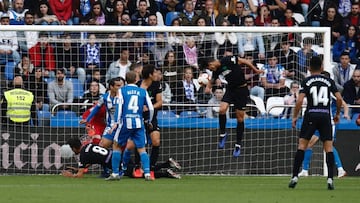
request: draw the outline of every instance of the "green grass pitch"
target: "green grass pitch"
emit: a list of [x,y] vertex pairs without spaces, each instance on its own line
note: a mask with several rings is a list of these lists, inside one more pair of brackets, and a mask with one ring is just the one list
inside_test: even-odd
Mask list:
[[97,203],[101,202],[106,203],[116,202],[123,203],[148,203],[152,202],[157,203],[203,203],[226,203],[230,202],[253,203],[297,203],[311,202],[320,203],[329,203],[333,202],[340,203],[357,202],[360,198],[360,179],[355,177],[346,177],[342,179],[335,179],[335,191],[327,191],[326,177],[313,177],[301,178],[295,190],[287,187],[290,177],[241,176],[184,176],[180,180],[164,178],[158,179],[153,182],[147,182],[142,179],[133,179],[125,177],[119,181],[108,181],[89,175],[81,179],[72,179],[54,175],[43,175],[25,176],[20,175],[16,176],[0,176],[0,203],[55,203],[59,202],[74,203]]

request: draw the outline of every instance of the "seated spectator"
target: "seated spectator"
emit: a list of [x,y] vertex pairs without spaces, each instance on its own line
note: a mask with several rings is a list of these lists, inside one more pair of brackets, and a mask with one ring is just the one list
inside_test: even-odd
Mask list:
[[301,77],[297,77],[301,74],[300,73],[297,68],[297,54],[291,49],[290,48],[291,44],[289,40],[288,39],[287,35],[286,35],[282,37],[281,42],[281,49],[280,49],[278,54],[277,54],[279,57],[279,64],[283,66],[285,69],[285,76],[286,78],[298,81],[301,81]]
[[34,73],[31,75],[29,85],[28,87],[29,91],[33,92],[35,98],[36,105],[38,110],[41,110],[44,104],[49,104],[48,91],[48,83],[43,80],[43,72],[42,68],[38,67],[36,67]]
[[[260,98],[264,101],[265,92],[264,88],[260,86],[260,79],[259,74],[254,73],[253,69],[244,65],[243,67],[245,75],[245,79],[246,79],[250,94],[251,95],[256,96]],[[252,52],[245,52],[245,59],[249,61],[254,65],[255,65],[254,58]]]
[[303,14],[303,9],[301,4],[303,3],[301,2],[305,0],[289,0],[285,3],[287,3],[286,6],[287,8],[291,9],[294,13],[298,13]]
[[136,61],[136,63],[139,63],[144,65],[146,64],[157,65],[157,63],[154,58],[154,54],[152,52],[145,49],[144,49],[142,53],[140,54],[139,61]]
[[[240,57],[244,57],[245,50],[246,51],[250,51],[254,52],[255,60],[264,60],[265,58],[265,51],[264,42],[262,37],[261,34],[257,33],[238,33],[238,50]],[[245,17],[244,26],[254,26],[254,17],[249,15]]]
[[[265,50],[270,51],[279,50],[280,48],[281,41],[283,34],[281,33],[267,33],[267,34],[263,36],[264,40]],[[271,21],[271,26],[274,27],[278,27],[281,25],[278,17],[273,17]]]
[[318,55],[317,52],[316,52],[312,50],[313,38],[309,38],[307,37],[303,39],[303,48],[298,51],[297,54],[297,60],[298,64],[297,71],[298,75],[295,76],[300,79],[297,81],[301,81],[306,77],[309,65],[310,65],[310,60],[312,56],[316,56]]
[[83,86],[85,84],[86,76],[85,70],[84,68],[80,66],[80,55],[79,44],[74,41],[71,39],[71,35],[69,33],[65,33],[62,37],[62,43],[59,43],[56,47],[56,57],[57,67],[60,68],[65,68],[66,70],[66,77],[69,78],[77,78]]
[[101,61],[104,67],[107,69],[111,63],[119,59],[121,50],[120,43],[116,41],[117,37],[116,33],[109,33],[107,36],[106,40],[102,44],[101,49],[100,47],[101,57]]
[[[293,81],[290,85],[290,90],[288,94],[284,96],[284,104],[287,105],[294,105],[295,107],[296,101],[299,95],[299,91],[300,85],[297,81]],[[286,107],[283,114],[283,118],[292,118],[292,113],[294,108],[292,107]],[[304,105],[307,103],[306,98],[305,98],[303,102],[303,106]]]
[[214,6],[214,10],[215,10],[225,18],[228,18],[228,16],[235,13],[236,5],[237,5],[237,1],[235,0],[216,0]]
[[[214,1],[212,0],[205,0],[205,5],[203,10],[201,14],[201,16],[205,17],[207,25],[212,26],[220,26],[224,20],[224,15],[214,8]],[[232,12],[231,14],[233,14]]]
[[[186,67],[184,70],[184,76],[182,80],[178,81],[175,89],[174,90],[173,98],[172,100],[177,103],[184,104],[196,104],[197,102],[197,93],[199,90],[200,86],[195,83],[194,84],[193,71],[191,67]],[[178,115],[180,112],[185,111],[197,111],[195,106],[187,107],[189,106],[185,107],[176,107],[176,111]]]
[[24,86],[27,90],[29,88],[30,78],[33,74],[35,70],[34,66],[31,62],[28,56],[27,55],[23,55],[21,60],[20,63],[16,64],[14,72],[15,74],[13,75],[17,76],[21,76],[23,80]]
[[[161,70],[159,69],[155,70],[158,71],[158,80],[159,80],[161,84],[162,90],[161,95],[162,93],[162,100],[163,104],[170,104],[172,99],[172,92],[170,86],[167,82],[163,80],[163,75]],[[169,110],[169,107],[163,106],[163,109],[165,109]]]
[[334,43],[333,50],[333,61],[336,62],[340,62],[340,57],[342,52],[346,51],[349,52],[350,59],[350,63],[355,64],[359,64],[359,60],[357,57],[359,50],[358,34],[358,29],[356,26],[350,25],[347,30],[345,34],[340,36],[336,42]]
[[[89,89],[85,91],[83,96],[81,100],[79,101],[80,103],[93,104],[101,98],[102,93],[100,93],[100,82],[99,84],[98,80],[93,80],[90,84],[90,85]],[[86,111],[86,110],[91,108],[93,106],[89,106],[85,105],[87,106],[82,106],[80,109],[80,113],[82,113]]]
[[148,5],[146,0],[145,0],[134,1],[137,2],[138,2],[137,9],[131,16],[131,24],[133,25],[140,26],[144,26],[148,25],[148,24],[147,20],[150,13],[148,10]]
[[[266,0],[262,2],[269,6],[269,8],[271,16],[282,16],[284,12],[286,9],[287,5],[287,1],[282,1],[284,0],[279,1],[275,0]],[[260,0],[260,6],[262,4]]]
[[[343,98],[347,105],[360,105],[360,69],[355,69],[352,76],[352,79],[351,79],[344,84],[344,88],[342,94]],[[360,108],[351,108],[351,112],[352,116],[357,113],[360,113]]]
[[343,22],[341,15],[338,14],[337,10],[335,5],[331,5],[327,8],[326,12],[327,11],[324,18],[320,22],[320,26],[323,27],[330,27],[331,29],[331,45],[333,45],[337,40],[340,36],[343,28],[342,22]]
[[73,1],[71,0],[50,0],[49,3],[50,6],[53,12],[56,16],[60,23],[60,25],[71,25],[73,24],[72,17],[72,5]]
[[[219,114],[219,106],[223,97],[224,93],[224,91],[223,87],[218,86],[214,86],[212,89],[212,96],[210,100],[208,102],[209,105],[215,105],[207,107],[206,116],[206,118],[218,118]],[[229,108],[226,113],[226,117],[228,118],[230,117],[229,110]]]
[[198,55],[195,38],[192,36],[187,36],[183,45],[184,56],[186,64],[191,66],[195,68],[196,69],[198,69]]
[[120,57],[118,60],[111,63],[106,73],[106,82],[107,84],[109,80],[113,78],[120,77],[125,78],[126,73],[130,71],[131,64],[132,64],[129,59],[129,51],[126,47],[121,50]]
[[92,10],[91,10],[89,19],[88,21],[89,25],[104,25],[106,22],[104,10],[103,11],[102,5],[100,1],[95,1],[92,6]]
[[[39,36],[39,32],[37,31],[19,31],[17,32],[18,36],[18,39],[20,51],[21,54],[28,54],[30,48],[31,48],[37,44]],[[26,11],[25,14],[24,25],[34,25],[34,13],[30,11]]]
[[310,0],[308,11],[307,15],[305,15],[307,24],[314,27],[320,27],[320,22],[322,18],[323,20],[326,12],[326,9],[329,5],[330,4],[334,2],[330,0]]
[[334,81],[337,87],[340,92],[340,94],[343,90],[345,82],[346,82],[351,79],[352,76],[355,69],[355,67],[350,64],[350,61],[349,52],[344,51],[341,55],[340,58],[340,63],[336,63],[338,64],[334,67],[333,66],[333,71]]
[[236,9],[234,13],[229,15],[228,18],[229,21],[232,26],[243,26],[244,24],[244,18],[245,16],[250,14],[250,12],[245,9],[245,5],[244,2],[240,1],[237,1],[236,4]]
[[[0,65],[4,65],[8,62],[10,61],[14,61],[15,63],[19,63],[20,61],[20,56],[18,52],[18,43],[16,31],[1,31],[0,34]],[[0,22],[2,26],[8,26],[9,24],[9,15],[6,13],[2,13],[1,16]]]
[[35,67],[39,67],[43,69],[44,71],[44,77],[51,78],[51,79],[55,77],[55,69],[56,63],[55,58],[54,49],[49,42],[49,38],[47,33],[45,32],[40,32],[39,35],[39,42],[29,50],[30,61],[31,60]]
[[184,9],[181,13],[180,11],[179,17],[181,20],[183,26],[192,26],[196,25],[197,20],[199,17],[199,15],[195,12],[195,8],[192,0],[185,0],[184,3]]
[[[131,26],[131,18],[129,13],[125,12],[121,15],[121,25],[124,26]],[[134,35],[134,33],[132,32],[122,32],[118,33],[119,36],[117,37],[124,39],[128,39],[133,37]],[[122,45],[124,43],[124,44],[129,42],[123,42],[122,41]]]
[[100,70],[97,67],[92,73],[91,77],[88,79],[87,80],[85,88],[88,89],[89,89],[92,81],[97,81],[99,84],[99,88],[100,94],[105,94],[106,91],[106,87],[103,85],[105,84],[104,80],[101,76]]
[[285,80],[284,73],[285,69],[278,63],[278,59],[276,55],[272,52],[268,54],[268,63],[263,66],[264,73],[260,75],[261,82],[263,86],[265,89],[265,102],[269,97],[276,96],[283,97],[288,91],[286,86],[285,85]]
[[[236,33],[232,32],[218,32],[214,34],[215,42],[214,52],[215,58],[217,58],[219,59],[223,57],[225,52],[225,50],[231,50],[231,52],[236,53],[237,53],[237,37]],[[225,26],[229,26],[230,24],[231,23],[227,20],[223,20],[222,24],[220,25]]]
[[167,52],[168,52],[174,49],[168,44],[166,39],[163,33],[156,33],[156,42],[154,45],[150,46],[149,51],[154,55],[154,59],[157,67],[161,67],[164,63],[164,58]]
[[[40,1],[38,10],[37,10],[35,18],[35,24],[40,25],[60,25],[60,21],[59,20],[53,12],[47,0],[44,0]],[[57,32],[54,31],[49,33],[53,38],[57,38],[61,33]]]
[[[168,35],[167,36],[168,44],[170,44],[174,50],[178,50],[181,47],[182,50],[182,46],[184,38],[183,34],[178,32],[170,32],[166,34]],[[174,30],[176,30],[180,25],[181,27],[181,20],[179,18],[175,18],[171,23],[172,24],[170,25],[175,27]]]
[[[132,1],[125,1],[126,7],[128,11],[129,9],[129,13],[133,14],[134,13],[138,10],[139,10],[139,6],[140,0],[136,0]],[[145,0],[146,4],[146,8],[149,12],[150,13],[154,13],[158,11],[158,8],[155,0]]]
[[[75,25],[79,25],[81,20],[82,19],[86,19],[90,18],[91,9],[93,4],[94,4],[95,0],[73,0],[72,8],[73,14],[73,24]],[[87,19],[86,21],[88,21]]]
[[[72,103],[74,99],[73,90],[73,85],[71,81],[67,80],[65,80],[65,73],[66,69],[60,68],[56,70],[56,76],[55,80],[49,83],[48,88],[48,94],[51,107],[52,106],[53,106],[60,103]],[[58,110],[70,110],[71,106],[67,105],[63,105],[58,107]]]
[[118,0],[110,1],[112,0],[106,2],[109,4],[112,4],[112,11],[108,11],[110,10],[110,7],[106,7],[107,12],[106,17],[106,25],[121,25],[122,14],[127,11],[124,3],[122,0]]
[[91,75],[91,72],[96,68],[100,68],[101,66],[100,58],[101,54],[100,49],[100,44],[97,40],[97,39],[96,35],[92,33],[88,35],[88,40],[86,44],[82,45],[80,50],[81,56],[85,57],[82,59],[81,60],[82,64],[80,64],[80,66],[85,67],[86,73],[87,75]]
[[182,75],[183,69],[178,62],[176,55],[177,54],[173,51],[170,51],[166,53],[164,61],[164,64],[161,69],[162,69],[162,73],[163,75],[162,77],[164,81],[165,82],[169,84],[172,91],[176,87],[176,83],[183,78]]
[[356,27],[359,27],[360,23],[360,6],[358,1],[354,1],[351,6],[351,10],[349,14],[343,18],[343,31],[348,30],[348,28],[352,25]]
[[[156,43],[158,36],[159,35],[155,32],[146,32],[144,33],[145,37],[145,47],[148,49]],[[149,15],[148,13],[147,24],[149,26],[158,26],[158,21],[157,17],[155,13],[150,13]]]
[[[213,35],[209,33],[201,32],[199,32],[195,37],[196,44],[198,57],[198,61],[207,59],[211,54],[212,56],[212,51]],[[206,26],[206,19],[203,17],[201,16],[197,19],[196,24],[198,27]],[[179,50],[179,46],[176,50],[178,53],[182,53],[184,52],[183,47],[182,45]],[[183,58],[182,56],[178,55],[178,59]],[[185,63],[185,61],[180,61],[181,63]],[[184,45],[184,42],[186,38],[184,38],[183,43]],[[201,29],[202,28],[198,29],[201,30]]]
[[10,25],[24,25],[24,20],[25,14],[28,10],[29,9],[24,9],[24,0],[15,0],[13,1],[12,2],[12,8],[8,11],[10,18]]
[[269,26],[271,23],[272,17],[270,13],[270,7],[268,5],[264,4],[259,7],[258,6],[257,12],[257,16],[255,20],[255,25],[258,26]]

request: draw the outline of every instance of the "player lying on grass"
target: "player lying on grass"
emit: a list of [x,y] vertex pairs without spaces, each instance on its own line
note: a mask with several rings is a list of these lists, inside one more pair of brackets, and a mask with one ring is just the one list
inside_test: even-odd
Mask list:
[[[111,165],[112,151],[108,149],[101,147],[98,145],[90,143],[86,145],[82,146],[80,139],[76,138],[70,138],[67,142],[74,153],[78,155],[79,153],[79,161],[78,168],[71,167],[67,167],[67,169],[62,171],[62,175],[65,177],[79,178],[83,177],[85,172],[88,167],[94,164],[98,164],[104,167],[110,168],[111,170]],[[180,179],[182,177],[173,170],[177,170],[181,169],[181,165],[171,158],[170,159],[166,162],[159,164],[158,170],[154,172],[156,178],[165,177]],[[132,177],[132,172],[136,166],[130,163],[126,172],[125,171],[125,175]]]

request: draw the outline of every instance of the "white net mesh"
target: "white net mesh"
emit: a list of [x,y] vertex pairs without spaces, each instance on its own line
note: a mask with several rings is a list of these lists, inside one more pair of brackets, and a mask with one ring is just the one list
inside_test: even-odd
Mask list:
[[[308,57],[316,52],[323,55],[325,67],[330,70],[329,38],[328,29],[299,27],[291,28],[244,28],[220,27],[208,28],[184,27],[177,29],[166,27],[145,28],[141,27],[85,27],[81,26],[57,27],[35,26],[27,27],[21,26],[9,27],[5,29],[16,33],[19,44],[27,42],[23,34],[29,32],[38,32],[37,44],[29,49],[18,50],[22,57],[20,61],[8,60],[5,64],[1,64],[1,91],[3,97],[6,90],[13,89],[13,78],[21,75],[24,82],[24,88],[34,93],[37,117],[29,126],[12,122],[7,115],[7,106],[2,105],[2,122],[0,144],[1,172],[9,174],[16,173],[57,173],[67,165],[76,165],[76,159],[61,158],[59,149],[71,137],[82,137],[85,142],[89,141],[87,135],[102,134],[79,123],[84,113],[106,88],[108,79],[120,76],[124,77],[126,71],[138,69],[141,65],[152,63],[162,70],[163,98],[164,104],[158,115],[161,137],[161,144],[159,161],[166,161],[170,156],[182,164],[184,173],[193,174],[291,174],[293,155],[297,146],[297,130],[291,129],[291,120],[284,114],[285,102],[272,104],[280,108],[274,108],[269,112],[271,105],[265,101],[271,97],[282,97],[289,92],[288,86],[291,82],[303,78],[306,73],[306,59],[298,56],[297,52],[304,49],[304,38],[306,44],[312,43],[309,52],[305,52],[304,57]],[[232,54],[253,59],[253,63],[259,68],[264,68],[270,63],[270,59],[275,56],[286,72],[281,73],[285,81],[284,92],[265,91],[265,96],[253,94],[248,103],[249,108],[245,122],[245,134],[240,158],[232,158],[232,150],[235,143],[236,120],[231,107],[227,126],[230,135],[224,149],[217,149],[218,135],[218,103],[207,104],[213,95],[199,84],[197,78],[206,71],[201,65],[204,59],[214,57],[220,59],[225,55]],[[314,174],[322,174],[323,162],[320,146],[316,145],[310,172]],[[192,72],[194,97],[188,95],[182,82],[186,71]],[[65,84],[69,84],[70,93],[64,87],[56,85],[59,68],[65,68]],[[296,52],[293,60],[283,58],[281,52],[284,44]],[[264,47],[255,47],[247,42],[255,36],[261,38]],[[261,85],[262,78],[269,79],[265,75],[249,78],[249,84]],[[63,34],[57,38],[50,37],[49,32],[59,31]],[[94,88],[94,81],[100,84],[99,88]],[[313,33],[312,37],[303,33]],[[241,44],[242,39],[246,44]]]

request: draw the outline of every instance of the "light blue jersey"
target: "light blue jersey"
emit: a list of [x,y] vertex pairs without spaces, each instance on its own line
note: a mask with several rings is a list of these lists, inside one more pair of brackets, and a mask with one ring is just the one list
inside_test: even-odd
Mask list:
[[103,134],[103,137],[107,139],[112,140],[114,139],[115,131],[113,131],[110,135],[108,132],[111,128],[112,126],[115,122],[115,114],[116,108],[118,105],[120,101],[118,96],[112,97],[111,98],[110,91],[109,91],[100,97],[100,98],[94,108],[91,112],[87,118],[87,122],[89,122],[97,113],[104,104],[106,108],[106,127]]
[[143,109],[145,104],[148,108],[150,113],[150,118],[148,122],[151,122],[154,112],[154,108],[150,98],[146,90],[137,86],[134,84],[130,84],[121,88],[119,96],[121,104],[117,108],[115,113],[116,117],[115,119],[119,122],[119,127],[116,132],[114,140],[118,142],[119,145],[125,145],[128,138],[134,141],[136,147],[139,148],[145,147],[146,141],[145,130],[143,116]]

